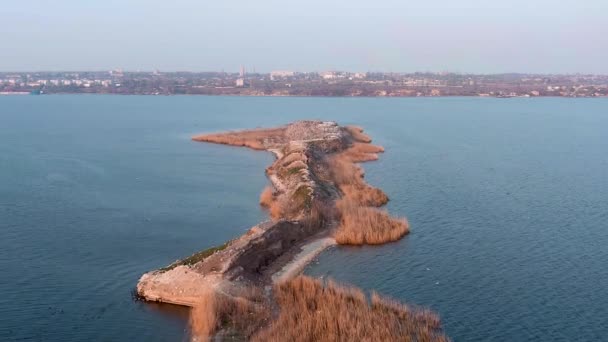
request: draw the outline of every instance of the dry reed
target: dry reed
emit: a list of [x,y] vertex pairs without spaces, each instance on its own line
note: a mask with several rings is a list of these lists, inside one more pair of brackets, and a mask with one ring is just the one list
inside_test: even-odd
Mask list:
[[300,213],[301,215],[303,209],[305,209],[304,204],[300,201],[294,199],[286,194],[281,194],[274,199],[269,208],[269,213],[272,219],[276,220],[283,219],[292,219],[296,218]]
[[264,207],[269,208],[272,204],[274,199],[273,195],[273,191],[272,187],[268,186],[264,188],[264,189],[260,195],[260,205]]
[[383,153],[385,150],[382,146],[370,144],[371,143],[366,143],[354,142],[349,149],[351,149],[358,152],[365,153]]
[[367,184],[364,180],[364,172],[362,168],[354,162],[348,154],[341,153],[330,157],[327,161],[328,166],[332,179],[338,186],[342,192],[344,197],[365,206],[369,206],[380,207],[388,202],[388,196],[381,190]]
[[277,200],[273,201],[269,208],[269,213],[271,218],[275,220],[277,220],[283,217],[283,212],[285,211],[284,207],[285,209],[287,202],[282,198],[284,197],[279,197],[283,200]]
[[364,171],[357,163],[378,159],[378,154],[384,151],[383,147],[370,144],[371,139],[363,134],[361,128],[355,127],[346,127],[354,140],[346,150],[328,157],[326,163],[330,171],[330,176],[333,182],[338,186],[342,193],[342,199],[335,204],[340,216],[340,223],[335,233],[336,241],[340,244],[360,245],[365,244],[379,244],[396,241],[409,232],[409,223],[404,219],[391,217],[387,212],[374,208],[382,206],[388,202],[388,196],[381,190],[367,184],[364,180]]
[[366,143],[370,143],[372,140],[367,134],[363,133],[363,129],[361,127],[349,125],[345,127],[346,131],[350,134],[355,141]]
[[338,154],[331,157],[327,159],[328,170],[329,169],[332,180],[338,185],[353,184],[358,184],[363,183],[362,179],[364,174],[362,168]]
[[210,291],[199,297],[199,303],[191,309],[190,316],[190,323],[192,340],[204,342],[208,341],[211,335],[216,331],[218,322],[217,321],[216,295],[211,291]]
[[284,136],[285,128],[274,128],[272,129],[259,129],[230,132],[210,134],[196,136],[192,138],[192,140],[237,146],[244,146],[258,150],[265,150],[265,142],[276,139],[280,139]]
[[389,201],[388,197],[381,189],[370,186],[366,184],[360,184],[356,185],[342,185],[340,188],[343,193],[345,198],[362,206],[376,207],[380,207],[384,205]]
[[429,311],[416,311],[396,302],[382,298],[376,294],[372,295],[371,306],[362,290],[338,285],[332,282],[325,284],[308,277],[301,276],[294,279],[274,286],[275,298],[280,308],[279,315],[271,324],[254,335],[251,341],[290,341],[294,342],[305,341],[429,341],[446,342],[450,340],[441,333],[438,317]]
[[354,245],[373,244],[381,244],[398,240],[405,235],[409,233],[409,224],[405,218],[393,218],[385,211],[374,208],[362,206],[349,200],[341,200],[336,203],[341,216],[340,224],[335,234],[336,241],[340,244]]
[[201,296],[199,304],[192,308],[190,316],[191,336],[193,341],[207,342],[218,330],[222,329],[234,337],[238,337],[241,339],[247,339],[251,337],[255,331],[259,330],[261,326],[267,324],[271,314],[269,305],[263,295],[263,290],[260,288],[248,287],[237,291],[236,295],[209,291],[206,295]]
[[363,162],[374,161],[378,159],[378,153],[384,152],[384,148],[382,146],[374,145],[367,143],[363,143],[355,142],[347,149],[341,153],[341,157],[347,159],[352,162]]

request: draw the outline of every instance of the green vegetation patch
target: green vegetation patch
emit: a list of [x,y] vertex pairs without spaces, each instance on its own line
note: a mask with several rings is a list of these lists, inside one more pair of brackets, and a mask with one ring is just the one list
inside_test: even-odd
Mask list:
[[298,173],[306,167],[299,166],[301,167],[293,167],[288,169],[287,171],[287,175],[293,175]]
[[293,202],[298,204],[298,206],[302,209],[311,207],[312,203],[311,189],[307,186],[306,185],[302,185],[293,193],[292,198]]
[[278,174],[280,178],[286,178],[295,175],[299,174],[301,170],[305,169],[305,167],[303,166],[294,166],[296,167],[286,168],[280,168]]
[[221,245],[212,247],[202,251],[196,253],[184,259],[177,261],[170,265],[160,269],[159,271],[164,272],[168,271],[178,266],[190,266],[202,261],[209,256],[217,252],[225,249],[229,245],[231,241],[229,241]]

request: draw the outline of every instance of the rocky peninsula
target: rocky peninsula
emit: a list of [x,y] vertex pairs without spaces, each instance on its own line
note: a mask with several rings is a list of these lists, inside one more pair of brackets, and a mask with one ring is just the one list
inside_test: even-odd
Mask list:
[[[137,292],[145,300],[170,303],[192,307],[192,339],[205,340],[213,335],[220,340],[225,337],[262,341],[301,340],[323,340],[325,336],[334,335],[333,340],[393,338],[408,336],[407,340],[447,340],[440,330],[438,317],[425,310],[411,310],[403,305],[373,294],[369,301],[360,290],[322,282],[298,275],[307,263],[327,247],[337,244],[356,245],[385,243],[397,240],[409,232],[408,222],[403,218],[395,218],[379,208],[389,200],[384,191],[366,184],[360,163],[376,160],[384,148],[371,144],[371,139],[361,128],[324,121],[299,121],[280,127],[200,135],[192,138],[196,141],[241,146],[273,152],[277,159],[265,170],[270,184],[260,195],[260,204],[268,209],[271,219],[253,227],[241,236],[222,245],[205,250],[158,270],[143,274],[137,286]],[[311,302],[319,309],[325,308],[333,314],[324,318],[307,312]],[[374,322],[388,322],[388,332],[369,326]],[[344,330],[344,324],[354,327]]]

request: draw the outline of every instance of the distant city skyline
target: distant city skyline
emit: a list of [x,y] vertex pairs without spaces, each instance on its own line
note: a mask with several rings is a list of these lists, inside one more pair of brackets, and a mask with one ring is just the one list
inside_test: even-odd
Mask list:
[[[507,75],[550,76],[573,76],[580,75],[608,76],[608,71],[603,73],[585,72],[523,72],[514,71],[510,72],[461,72],[446,70],[427,70],[393,71],[361,70],[332,69],[314,70],[301,70],[273,69],[266,71],[259,71],[255,69],[250,69],[244,68],[246,78],[252,75],[269,75],[279,72],[289,72],[295,75],[300,74],[321,74],[331,72],[359,74],[410,75],[414,74],[457,75],[488,76]],[[164,74],[187,73],[198,74],[211,73],[222,73],[241,76],[241,67],[239,66],[233,70],[171,70],[149,69],[125,69],[121,68],[79,69],[66,70],[60,69],[52,70],[38,69],[26,69],[4,70],[0,69],[0,74],[12,74],[16,75],[27,74],[41,74],[56,73],[61,74],[72,73],[76,74],[97,73],[110,73],[114,72],[127,73],[140,73],[149,74],[153,73]]]
[[0,9],[0,71],[81,71],[122,69],[126,71],[214,71],[239,72],[242,65],[249,72],[268,73],[276,69],[305,72],[332,70],[360,72],[442,72],[487,74],[506,73],[564,74],[608,74],[608,1],[590,0],[564,4],[546,0],[497,2],[475,0],[422,2],[414,1],[380,0],[371,2],[359,0],[326,2],[318,0],[296,3],[273,0],[263,0],[252,3],[220,2],[209,3],[191,0],[168,2],[155,0],[53,1],[34,0],[6,2]]

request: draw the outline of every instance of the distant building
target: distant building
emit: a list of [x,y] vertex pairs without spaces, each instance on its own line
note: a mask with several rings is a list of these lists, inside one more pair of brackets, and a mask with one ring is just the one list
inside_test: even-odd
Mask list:
[[123,77],[124,75],[122,69],[117,69],[109,71],[109,74],[114,77]]
[[338,73],[333,71],[328,71],[320,73],[320,75],[323,79],[327,80],[334,79],[338,78]]
[[293,77],[295,76],[295,72],[291,71],[272,71],[270,74],[271,81],[272,80],[278,79],[282,78]]
[[245,87],[245,79],[241,77],[236,80],[236,87]]

